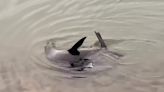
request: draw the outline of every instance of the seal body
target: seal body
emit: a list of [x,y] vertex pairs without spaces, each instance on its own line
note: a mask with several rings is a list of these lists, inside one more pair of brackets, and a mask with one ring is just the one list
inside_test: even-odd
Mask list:
[[49,60],[60,63],[68,64],[72,67],[74,68],[75,67],[80,68],[78,69],[82,70],[86,68],[91,68],[93,67],[93,63],[91,59],[90,59],[93,56],[102,49],[107,49],[107,47],[99,32],[95,32],[96,35],[101,45],[101,47],[99,48],[80,48],[80,47],[83,43],[86,38],[86,37],[81,38],[81,39],[74,44],[70,49],[66,50],[60,50],[56,49],[54,43],[50,41],[48,41],[46,47],[45,45],[45,50],[46,56]]
[[[79,49],[80,55],[73,55],[68,52],[70,51],[64,50],[60,50],[56,49],[53,42],[48,42],[46,46],[45,47],[45,53],[48,60],[60,63],[64,63],[66,64],[70,63],[70,64],[80,62],[84,62],[82,61],[86,62],[85,59],[88,59],[89,56],[94,54],[95,53],[101,49],[95,48],[83,48]],[[80,63],[78,65],[79,67]],[[91,63],[90,65],[92,65]]]

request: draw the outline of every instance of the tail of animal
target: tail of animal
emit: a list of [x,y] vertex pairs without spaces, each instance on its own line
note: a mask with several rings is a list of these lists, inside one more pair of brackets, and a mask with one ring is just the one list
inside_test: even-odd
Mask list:
[[107,46],[102,38],[100,33],[95,31],[95,33],[100,43],[102,49],[103,48],[107,48]]

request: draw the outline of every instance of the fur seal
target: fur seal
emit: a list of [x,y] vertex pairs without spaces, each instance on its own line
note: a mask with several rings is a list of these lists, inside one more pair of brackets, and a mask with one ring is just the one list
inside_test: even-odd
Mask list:
[[81,39],[74,44],[70,49],[66,50],[59,50],[55,48],[55,43],[51,41],[48,41],[46,46],[45,47],[45,54],[48,60],[56,62],[70,65],[70,67],[75,68],[77,68],[77,70],[81,71],[85,69],[86,68],[92,68],[93,66],[93,62],[88,57],[92,56],[92,55],[97,53],[99,50],[103,49],[107,49],[107,47],[99,32],[95,32],[96,35],[101,45],[101,47],[99,48],[94,47],[90,48],[80,48],[86,38],[86,37],[81,38]]

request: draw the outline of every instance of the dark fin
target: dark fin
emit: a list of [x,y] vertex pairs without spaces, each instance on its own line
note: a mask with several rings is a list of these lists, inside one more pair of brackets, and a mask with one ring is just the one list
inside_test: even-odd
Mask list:
[[80,55],[80,51],[79,53],[78,49],[83,43],[86,38],[87,37],[84,37],[78,41],[72,48],[68,50],[69,53],[73,55]]
[[101,45],[101,48],[107,48],[107,47],[99,32],[94,31],[96,32],[95,33]]

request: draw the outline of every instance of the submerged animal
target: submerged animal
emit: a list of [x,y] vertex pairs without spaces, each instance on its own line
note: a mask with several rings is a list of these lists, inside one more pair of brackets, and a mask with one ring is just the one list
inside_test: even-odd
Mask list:
[[84,70],[86,68],[91,68],[93,67],[93,63],[92,59],[89,58],[98,52],[103,49],[106,50],[107,50],[107,47],[99,32],[95,32],[96,35],[101,45],[101,47],[99,48],[95,47],[89,48],[79,48],[81,47],[83,43],[86,38],[86,37],[81,38],[80,40],[73,45],[70,49],[66,50],[59,50],[55,48],[55,43],[51,41],[48,41],[46,46],[45,47],[45,53],[48,60],[53,61],[58,63],[62,63],[66,65],[68,65],[72,68],[75,68],[80,71]]

